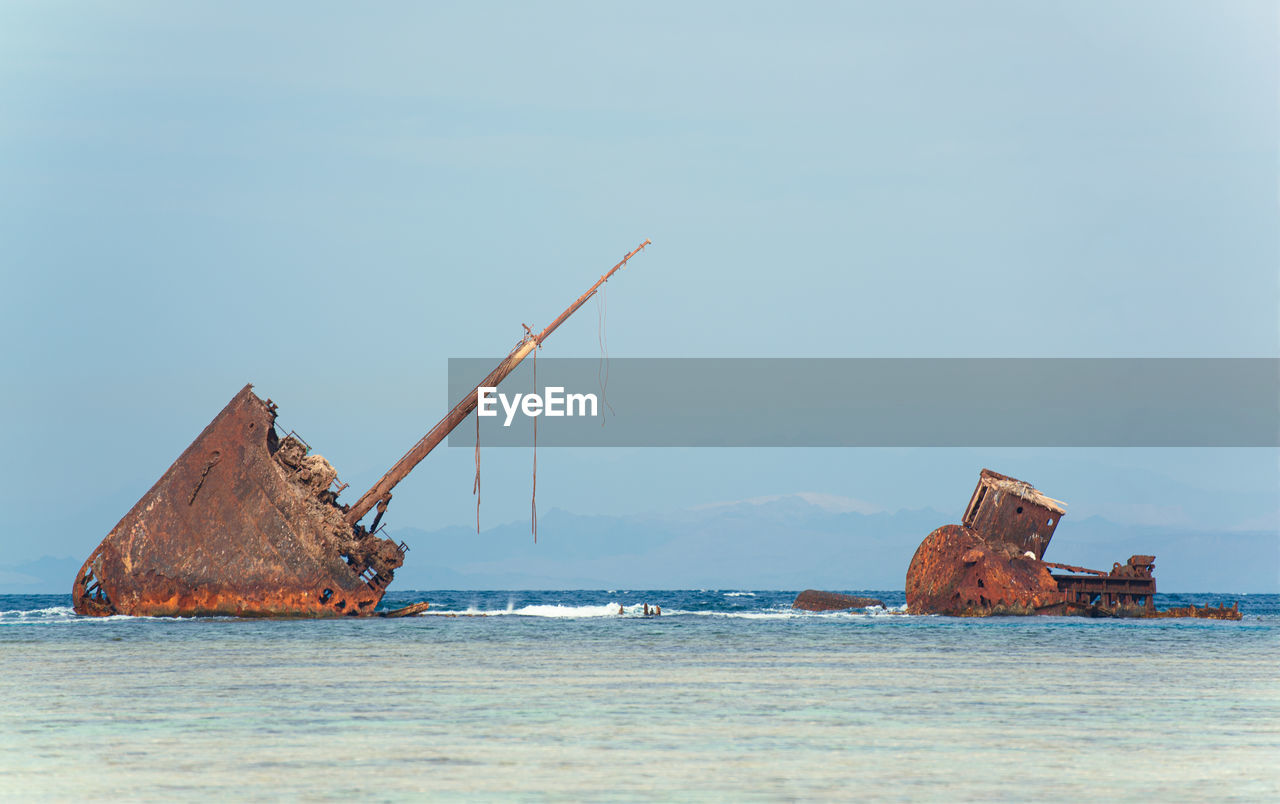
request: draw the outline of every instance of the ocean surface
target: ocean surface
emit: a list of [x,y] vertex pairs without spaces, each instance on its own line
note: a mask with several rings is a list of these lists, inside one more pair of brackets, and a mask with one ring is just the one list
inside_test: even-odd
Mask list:
[[[383,609],[429,599],[432,611],[418,618],[313,620],[77,618],[66,595],[0,596],[0,797],[17,800],[331,799],[628,800],[1280,800],[1280,595],[1158,595],[1159,607],[1239,601],[1243,622],[1047,618],[958,619],[904,614],[902,592],[862,592],[886,600],[889,610],[814,614],[789,610],[795,592],[732,590],[593,591],[389,592]],[[641,615],[645,603],[663,608],[660,618]]]

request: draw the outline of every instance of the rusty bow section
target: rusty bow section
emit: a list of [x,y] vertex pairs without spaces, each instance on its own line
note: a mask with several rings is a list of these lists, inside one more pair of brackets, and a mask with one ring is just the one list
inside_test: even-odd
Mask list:
[[281,438],[275,430],[276,408],[244,387],[116,526],[88,558],[73,584],[74,610],[86,615],[191,616],[206,615],[334,617],[372,614],[404,556],[405,547],[347,524],[331,486],[337,474],[331,465],[292,436]]
[[[198,616],[202,615],[327,617],[372,615],[408,548],[377,535],[394,487],[476,407],[475,391],[463,399],[352,507],[337,503],[336,470],[292,433],[283,437],[275,430],[276,405],[258,398],[247,384],[89,556],[72,585],[75,612],[88,615]],[[528,333],[480,384],[494,387],[651,241],[647,240],[628,253],[539,334]],[[380,616],[407,616],[425,611],[427,603],[418,603]],[[367,530],[359,521],[374,508],[378,512]]]
[[930,533],[918,547],[906,575],[906,600],[910,613],[967,616],[1049,614],[1106,617],[1203,617],[1219,619],[1241,619],[1238,607],[1187,608],[1158,611],[1155,607],[1154,555],[1136,555],[1106,572],[1042,560],[1066,505],[1043,494],[1029,484],[984,468],[960,525],[945,525]]

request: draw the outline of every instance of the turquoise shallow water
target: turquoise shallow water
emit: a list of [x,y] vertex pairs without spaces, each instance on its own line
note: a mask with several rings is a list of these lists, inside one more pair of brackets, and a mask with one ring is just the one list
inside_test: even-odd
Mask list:
[[[0,796],[16,799],[413,798],[648,800],[911,799],[1257,799],[1280,799],[1280,596],[1158,596],[1160,606],[1240,600],[1244,622],[911,617],[901,613],[791,613],[792,591],[579,591],[390,593],[383,606],[430,599],[434,615],[402,620],[270,621],[74,617],[67,596],[0,596]],[[663,606],[660,619],[638,616],[643,602]],[[903,593],[875,593],[897,608]]]

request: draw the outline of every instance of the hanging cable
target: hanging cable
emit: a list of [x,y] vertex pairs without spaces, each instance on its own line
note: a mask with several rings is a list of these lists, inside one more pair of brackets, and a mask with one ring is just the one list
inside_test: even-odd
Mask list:
[[480,426],[478,412],[476,415],[476,435],[475,458],[475,475],[473,487],[473,493],[476,497],[476,529],[478,535],[480,532],[480,505],[481,497],[480,492],[481,486],[480,463]]
[[475,415],[476,423],[475,469],[475,476],[473,488],[473,493],[476,497],[476,526],[477,534],[480,534],[480,502],[481,498],[480,493],[481,482],[480,469],[480,425],[478,411]]
[[[537,542],[537,520],[536,497],[537,465],[537,441],[538,417],[534,416],[533,421],[533,460],[531,505],[532,519],[532,531],[535,545]],[[533,350],[533,373],[534,393],[536,394],[538,389],[537,382],[537,358],[538,348],[536,345]]]
[[[598,319],[598,340],[600,347],[600,355],[598,367],[598,380],[603,405],[608,408],[609,412],[616,415],[607,398],[607,388],[609,376],[609,361],[606,330],[607,314],[607,286],[602,286],[596,295]],[[602,410],[601,427],[605,425],[606,418]]]

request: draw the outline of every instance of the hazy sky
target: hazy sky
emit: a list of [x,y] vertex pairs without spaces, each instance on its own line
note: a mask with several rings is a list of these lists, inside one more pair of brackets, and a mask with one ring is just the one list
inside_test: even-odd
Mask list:
[[[1280,354],[1280,234],[1277,201],[1277,8],[1274,2],[1008,2],[564,4],[56,3],[0,4],[0,447],[0,496],[9,512],[0,545],[7,560],[86,554],[246,381],[280,404],[283,423],[302,432],[356,490],[366,488],[446,411],[446,358],[503,354],[528,325],[543,326],[617,258],[648,236],[654,244],[609,286],[607,335],[613,356],[871,356],[1275,356]],[[543,450],[539,458],[539,507],[613,514],[801,491],[855,497],[885,508],[932,506],[960,513],[982,465],[1027,478],[1073,508],[1136,523],[1278,529],[1280,476],[1276,450]],[[397,492],[391,522],[427,528],[474,521],[470,449],[433,454]],[[494,523],[528,515],[530,454],[522,449],[485,453],[485,519]],[[590,357],[598,353],[596,309],[590,305],[552,338],[543,354]]]

